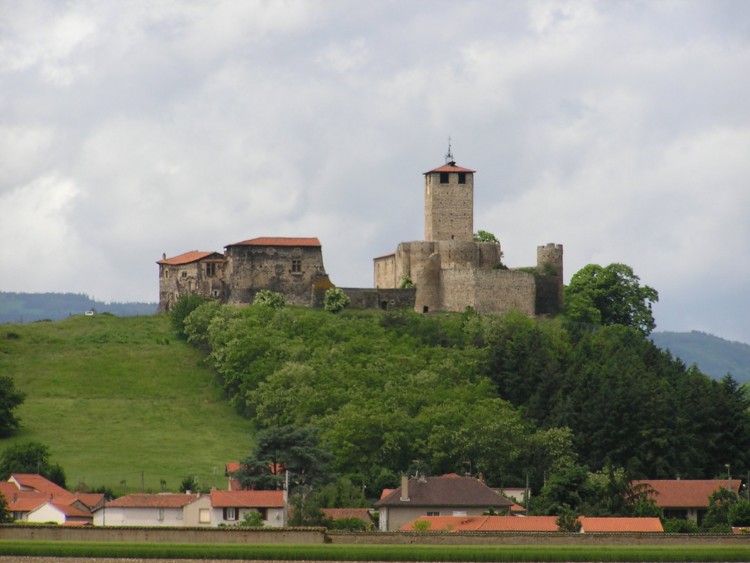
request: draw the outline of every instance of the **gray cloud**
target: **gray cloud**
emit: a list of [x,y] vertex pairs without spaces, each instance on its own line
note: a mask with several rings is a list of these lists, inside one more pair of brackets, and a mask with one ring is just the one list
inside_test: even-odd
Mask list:
[[475,226],[498,234],[511,267],[534,263],[536,245],[554,241],[565,245],[567,278],[587,263],[625,262],[662,296],[655,313],[660,330],[705,330],[729,338],[750,342],[750,301],[746,296],[749,250],[750,104],[746,78],[750,70],[750,7],[740,1],[639,3],[623,2],[283,2],[46,2],[0,3],[0,148],[1,257],[6,266],[3,289],[10,291],[77,291],[105,300],[157,300],[156,259],[193,249],[220,250],[226,244],[265,235],[319,236],[330,276],[340,286],[372,285],[372,258],[394,250],[397,242],[422,238],[422,172],[441,164],[450,134],[457,163],[477,170]]

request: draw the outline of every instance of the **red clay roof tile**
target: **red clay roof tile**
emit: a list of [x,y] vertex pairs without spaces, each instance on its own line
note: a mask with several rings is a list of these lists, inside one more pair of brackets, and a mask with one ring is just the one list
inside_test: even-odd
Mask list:
[[133,494],[124,496],[105,503],[107,507],[151,508],[180,508],[197,500],[200,496],[196,494],[187,494],[168,493],[164,494]]
[[226,508],[230,507],[243,508],[280,508],[284,507],[284,491],[260,491],[256,490],[244,491],[233,491],[213,490],[211,493],[211,503],[214,508]]
[[527,517],[515,516],[496,516],[484,515],[482,516],[421,516],[400,529],[404,531],[414,530],[414,522],[419,521],[430,521],[430,531],[452,531],[456,532],[477,531],[522,532],[557,532],[556,516],[531,516]]
[[[654,500],[657,506],[667,508],[707,508],[709,504],[708,499],[712,493],[721,488],[727,488],[728,480],[638,480],[633,482],[634,485],[644,484],[649,485],[653,488],[656,494],[651,496]],[[733,492],[738,493],[741,482],[737,480],[732,480],[731,485]]]
[[190,251],[171,258],[167,258],[157,261],[157,264],[168,265],[182,265],[196,262],[209,257],[213,257],[218,260],[219,258],[223,259],[223,256],[219,253],[211,251],[201,251],[193,250],[195,251]]
[[457,166],[455,162],[451,162],[444,165],[424,173],[425,174],[444,172],[460,172],[473,173],[477,171]]
[[578,518],[582,525],[581,531],[585,533],[661,533],[664,531],[659,518],[655,517],[588,517],[582,516]]
[[257,238],[251,239],[228,245],[225,247],[240,246],[282,246],[305,247],[320,247],[321,244],[318,238],[312,237],[259,237]]

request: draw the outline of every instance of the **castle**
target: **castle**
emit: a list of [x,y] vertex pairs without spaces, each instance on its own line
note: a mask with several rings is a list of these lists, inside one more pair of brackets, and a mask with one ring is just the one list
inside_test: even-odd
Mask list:
[[[424,173],[424,240],[400,243],[395,252],[374,259],[374,288],[342,288],[356,308],[412,308],[419,312],[451,311],[460,312],[470,307],[480,313],[503,313],[516,309],[529,316],[555,314],[562,306],[563,278],[563,246],[551,243],[537,248],[537,263],[534,267],[510,269],[503,265],[501,246],[498,242],[475,241],[473,227],[474,170],[457,166],[449,152],[446,164]],[[182,295],[197,295],[224,303],[250,304],[258,290],[267,289],[283,294],[290,305],[321,306],[324,291],[333,286],[324,269],[321,244],[316,238],[262,237],[227,245],[224,253],[193,251],[159,261],[159,311],[168,311]]]

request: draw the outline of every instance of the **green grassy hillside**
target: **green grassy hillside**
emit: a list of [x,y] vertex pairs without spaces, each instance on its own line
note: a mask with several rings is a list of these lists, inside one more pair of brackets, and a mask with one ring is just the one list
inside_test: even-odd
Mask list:
[[53,462],[60,463],[66,471],[69,488],[82,481],[91,486],[107,485],[118,491],[140,491],[143,482],[147,490],[160,491],[165,480],[167,490],[176,490],[184,476],[196,475],[201,484],[225,488],[224,463],[239,458],[248,453],[252,445],[252,425],[237,415],[227,403],[199,353],[175,337],[167,316],[121,318],[105,315],[89,317],[80,315],[63,321],[0,326],[0,373],[12,374],[18,388],[28,395],[19,412],[22,428],[16,436],[0,441],[0,450],[17,441],[35,440],[50,446]]

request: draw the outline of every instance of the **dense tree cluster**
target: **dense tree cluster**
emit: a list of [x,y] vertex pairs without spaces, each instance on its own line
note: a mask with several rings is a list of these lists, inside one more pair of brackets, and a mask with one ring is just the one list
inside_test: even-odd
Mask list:
[[331,469],[376,496],[383,487],[396,485],[398,475],[416,462],[433,474],[452,472],[482,474],[492,485],[520,485],[528,479],[538,492],[548,477],[577,466],[594,473],[616,467],[630,478],[710,478],[722,473],[727,462],[739,473],[749,469],[750,423],[745,395],[730,376],[718,383],[655,347],[639,327],[590,325],[559,320],[533,320],[518,314],[499,316],[472,313],[426,316],[409,312],[343,311],[338,316],[312,309],[256,307],[241,309],[209,303],[199,306],[182,320],[187,339],[204,349],[232,403],[262,429],[287,426],[312,430],[332,456]]

